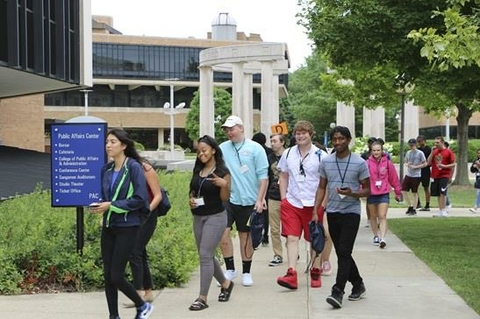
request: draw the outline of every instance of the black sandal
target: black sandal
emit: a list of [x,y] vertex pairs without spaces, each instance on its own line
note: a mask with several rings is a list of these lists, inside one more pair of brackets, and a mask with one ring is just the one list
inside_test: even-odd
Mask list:
[[198,298],[189,306],[189,310],[194,311],[198,311],[203,310],[209,307],[205,301],[200,298]]
[[221,291],[218,297],[218,301],[221,302],[225,302],[229,301],[230,296],[233,289],[234,284],[233,280],[232,282],[231,280],[228,288],[221,288]]

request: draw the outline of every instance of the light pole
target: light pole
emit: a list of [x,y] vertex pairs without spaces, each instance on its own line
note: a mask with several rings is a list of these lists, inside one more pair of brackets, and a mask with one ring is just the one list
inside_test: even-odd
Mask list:
[[84,89],[79,91],[84,93],[84,106],[85,114],[83,115],[88,116],[88,93],[94,91],[90,89]]
[[171,100],[172,102],[166,102],[163,106],[165,110],[170,109],[168,113],[166,113],[170,115],[170,150],[172,159],[173,159],[174,151],[174,115],[176,114],[175,110],[177,109],[181,109],[185,107],[185,103],[183,102],[179,103],[179,104],[172,108],[173,103],[173,97],[172,92],[173,88],[173,84],[171,84]]
[[396,91],[401,97],[401,101],[400,124],[400,159],[399,172],[400,182],[403,182],[404,170],[404,145],[405,123],[405,99],[406,95],[411,93],[414,89],[415,85],[410,82],[410,78],[404,73],[400,74],[402,75],[397,75],[394,80],[394,84]]

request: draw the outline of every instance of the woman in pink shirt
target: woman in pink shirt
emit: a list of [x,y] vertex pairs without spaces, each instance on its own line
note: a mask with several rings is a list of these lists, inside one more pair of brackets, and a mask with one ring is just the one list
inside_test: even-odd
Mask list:
[[387,230],[387,222],[386,217],[389,205],[389,194],[393,186],[397,201],[401,200],[401,187],[398,175],[394,166],[383,151],[383,145],[377,142],[372,143],[371,155],[367,160],[370,176],[370,195],[367,199],[368,207],[370,211],[370,225],[374,236],[373,240],[373,244],[385,249],[386,243],[385,237]]

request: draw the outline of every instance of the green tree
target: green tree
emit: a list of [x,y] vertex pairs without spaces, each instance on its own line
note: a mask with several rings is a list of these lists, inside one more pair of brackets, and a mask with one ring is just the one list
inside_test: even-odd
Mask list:
[[[443,22],[440,17],[432,14],[434,10],[442,11],[446,9],[446,1],[386,0],[382,1],[364,0],[303,0],[301,14],[302,22],[307,28],[317,50],[327,58],[335,72],[322,75],[325,85],[329,85],[340,101],[353,102],[356,106],[375,107],[379,105],[389,108],[399,109],[399,98],[392,84],[396,75],[404,73],[415,81],[416,88],[412,95],[418,105],[423,106],[430,114],[442,114],[447,109],[457,108],[458,138],[458,164],[456,184],[469,185],[467,170],[468,121],[476,107],[478,80],[480,76],[479,68],[473,66],[468,69],[440,72],[430,66],[428,60],[420,56],[421,44],[413,41],[407,37],[410,31],[422,28],[442,28]],[[355,85],[340,85],[342,79],[352,80]]]
[[[221,127],[221,125],[231,113],[232,98],[229,92],[223,89],[215,88],[214,91],[215,137],[219,144],[227,139]],[[190,105],[191,111],[187,114],[186,127],[186,131],[190,140],[196,141],[199,137],[199,110],[200,104],[198,91],[196,91]]]

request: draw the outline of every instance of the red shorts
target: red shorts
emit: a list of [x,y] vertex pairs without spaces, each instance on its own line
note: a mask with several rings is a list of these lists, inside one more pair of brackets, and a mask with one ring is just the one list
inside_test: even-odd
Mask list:
[[[295,236],[300,238],[303,230],[304,238],[306,241],[310,241],[309,234],[309,223],[312,219],[313,207],[308,207],[298,208],[290,204],[287,199],[281,200],[280,210],[281,208],[281,227],[282,231],[281,235],[285,237],[290,236]],[[323,223],[323,216],[324,214],[323,207],[320,207],[318,211],[318,220]]]

